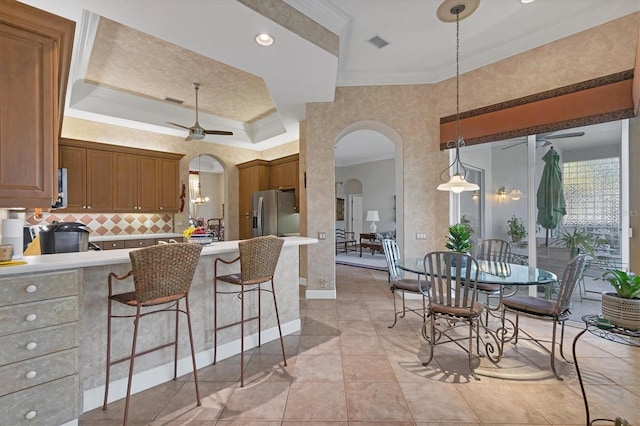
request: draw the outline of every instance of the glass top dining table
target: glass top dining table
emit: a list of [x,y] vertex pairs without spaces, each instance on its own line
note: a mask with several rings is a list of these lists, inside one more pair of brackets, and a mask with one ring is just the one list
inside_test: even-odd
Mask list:
[[[537,268],[531,268],[526,265],[492,261],[478,260],[478,265],[479,269],[477,283],[494,284],[506,286],[518,286],[543,285],[553,283],[557,281],[557,276],[552,272]],[[403,270],[425,276],[424,257],[418,258],[407,258],[398,263],[398,267]]]

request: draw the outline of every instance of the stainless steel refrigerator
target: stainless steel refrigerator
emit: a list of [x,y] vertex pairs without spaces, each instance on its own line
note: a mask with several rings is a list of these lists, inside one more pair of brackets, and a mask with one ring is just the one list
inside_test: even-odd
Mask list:
[[295,209],[295,195],[293,191],[271,190],[267,191],[253,192],[252,197],[252,237],[268,235],[285,236],[299,233],[299,214]]

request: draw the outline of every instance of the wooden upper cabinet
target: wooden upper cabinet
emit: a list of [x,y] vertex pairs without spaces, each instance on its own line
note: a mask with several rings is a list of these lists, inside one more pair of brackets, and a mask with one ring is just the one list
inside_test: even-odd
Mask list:
[[19,2],[0,0],[0,96],[3,106],[0,111],[0,207],[34,207],[49,208],[57,194],[57,146],[69,68],[75,23]]
[[179,207],[179,161],[184,155],[152,151],[62,138],[60,145],[60,159],[61,167],[67,167],[68,185],[68,211],[119,212],[177,212]]
[[177,212],[179,208],[179,163],[173,160],[160,159],[159,161],[158,170],[160,171],[159,184],[159,190],[157,195],[159,204],[159,210],[164,211]]
[[87,181],[86,186],[86,209],[97,213],[105,211],[110,211],[113,207],[113,153],[107,151],[88,149],[86,159],[86,177]]
[[298,161],[292,161],[271,166],[270,175],[270,185],[271,189],[292,189],[297,186],[298,176],[297,177],[298,167]]
[[114,168],[113,172],[114,182],[114,201],[113,210],[118,211],[134,212],[138,210],[137,189],[138,171],[137,156],[132,154],[115,152],[114,155]]
[[81,147],[60,145],[59,166],[67,169],[67,211],[85,211],[92,210],[98,212],[113,210],[113,192],[112,187],[113,163],[113,152],[89,149]]
[[295,189],[296,206],[296,210],[298,205],[299,189],[299,154],[296,154],[270,161],[270,189]]

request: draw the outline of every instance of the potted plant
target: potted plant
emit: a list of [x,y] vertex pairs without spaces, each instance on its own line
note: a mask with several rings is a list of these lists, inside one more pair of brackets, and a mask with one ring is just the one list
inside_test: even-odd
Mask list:
[[511,238],[513,242],[520,242],[523,238],[527,236],[526,229],[521,218],[517,218],[514,214],[511,219],[507,220],[507,233]]
[[611,270],[604,273],[602,278],[610,283],[616,292],[602,292],[602,316],[616,326],[635,330],[640,329],[640,276],[633,273],[620,270]]
[[445,245],[448,250],[463,253],[468,253],[471,248],[470,237],[471,239],[471,233],[470,229],[466,225],[462,223],[452,225],[448,228],[449,232]]
[[572,233],[566,230],[561,234],[557,242],[560,246],[569,248],[571,258],[573,258],[581,252],[588,254],[593,255],[592,237],[589,234],[575,227]]
[[[465,254],[469,253],[472,247],[471,242],[471,234],[470,227],[463,223],[453,224],[448,228],[449,234],[445,243],[446,248],[451,251]],[[456,258],[454,255],[451,259],[451,267],[456,267]]]

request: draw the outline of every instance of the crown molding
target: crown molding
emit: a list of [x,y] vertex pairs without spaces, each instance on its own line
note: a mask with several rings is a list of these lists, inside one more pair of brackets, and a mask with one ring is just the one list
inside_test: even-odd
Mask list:
[[329,2],[316,0],[312,1],[302,0],[282,0],[287,4],[337,35],[340,36],[344,28],[351,18],[343,10]]

